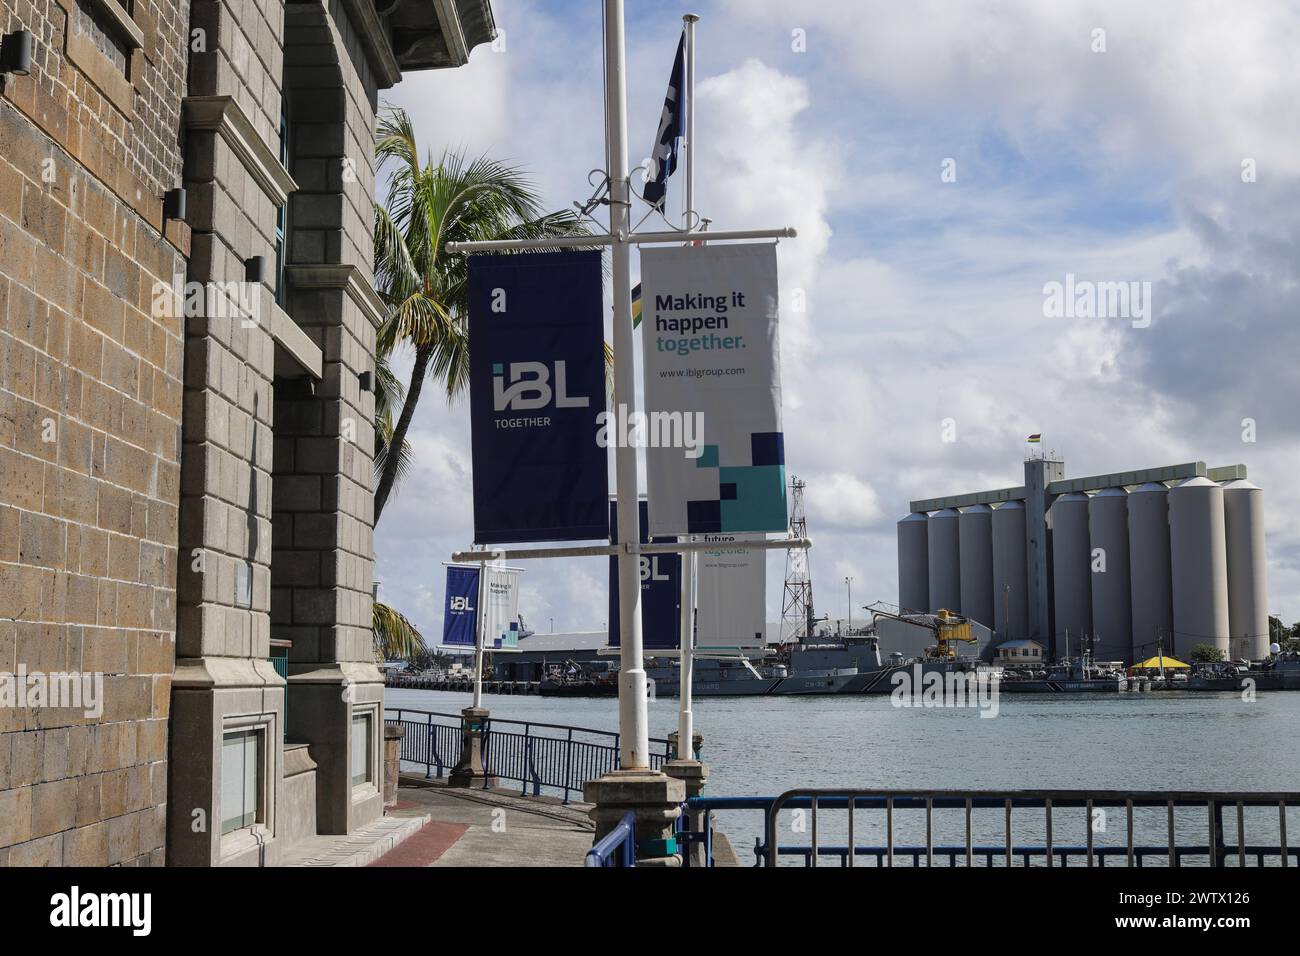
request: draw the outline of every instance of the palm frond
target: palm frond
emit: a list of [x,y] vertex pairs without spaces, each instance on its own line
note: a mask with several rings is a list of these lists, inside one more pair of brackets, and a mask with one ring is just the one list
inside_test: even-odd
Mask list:
[[409,659],[417,653],[426,649],[424,638],[418,629],[403,615],[392,607],[377,601],[373,605],[373,620],[372,624],[375,652],[382,660],[397,659]]

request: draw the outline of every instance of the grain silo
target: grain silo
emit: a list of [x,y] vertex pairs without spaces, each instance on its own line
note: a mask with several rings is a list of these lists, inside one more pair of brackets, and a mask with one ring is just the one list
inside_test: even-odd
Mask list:
[[931,515],[927,522],[928,571],[930,612],[943,608],[961,613],[959,526],[960,513],[954,508],[946,508]]
[[990,628],[994,627],[994,604],[991,508],[983,503],[967,507],[961,514],[959,520],[960,589],[962,614]]
[[1015,639],[1025,639],[1028,635],[1028,604],[1025,517],[1025,507],[1022,501],[1012,500],[1001,503],[992,513],[991,528],[993,559],[994,622],[997,642]]
[[1234,480],[1223,485],[1228,593],[1230,656],[1235,659],[1244,657],[1255,661],[1267,656],[1269,639],[1266,565],[1262,489],[1248,480]]
[[1089,499],[1086,493],[1072,492],[1059,496],[1050,507],[1052,535],[1054,626],[1053,642],[1050,652],[1054,657],[1078,653],[1084,636],[1092,633],[1091,570],[1088,518]]
[[1132,631],[1127,492],[1121,487],[1109,487],[1092,494],[1088,504],[1089,520],[1089,538],[1092,555],[1091,571],[1092,629],[1095,639],[1092,649],[1093,660],[1132,662]]
[[923,612],[929,611],[929,580],[927,514],[918,512],[913,512],[897,523],[897,536],[899,593],[898,604],[902,609]]
[[1134,662],[1156,655],[1162,638],[1164,650],[1172,654],[1171,636],[1173,631],[1171,564],[1167,486],[1161,482],[1147,482],[1135,488],[1128,497],[1130,583],[1131,587],[1132,653]]
[[1173,654],[1184,661],[1197,644],[1210,644],[1227,653],[1229,649],[1228,591],[1223,488],[1207,478],[1198,476],[1183,480],[1168,491],[1174,640]]

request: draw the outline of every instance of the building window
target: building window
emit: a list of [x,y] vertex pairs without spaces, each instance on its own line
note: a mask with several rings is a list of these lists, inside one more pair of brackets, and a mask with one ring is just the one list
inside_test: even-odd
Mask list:
[[[287,201],[277,209],[275,240],[276,271],[275,282],[275,302],[284,308],[286,297],[284,270],[286,259],[286,241],[288,205]],[[279,158],[281,165],[288,169],[289,163],[289,138],[288,97],[286,92],[281,95],[280,129],[280,143]]]
[[372,737],[371,733],[372,715],[368,712],[363,714],[355,714],[352,719],[352,743],[351,754],[352,782],[355,787],[372,781]]
[[225,734],[223,739],[221,773],[221,814],[223,835],[259,822],[260,809],[262,734],[261,730],[244,730]]

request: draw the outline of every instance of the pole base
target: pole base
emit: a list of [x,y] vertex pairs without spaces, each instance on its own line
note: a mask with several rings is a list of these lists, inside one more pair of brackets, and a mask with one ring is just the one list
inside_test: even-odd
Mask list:
[[635,816],[635,836],[637,844],[637,865],[644,867],[676,867],[681,865],[681,856],[676,852],[665,852],[674,846],[674,826],[685,798],[685,783],[662,772],[646,770],[617,770],[584,784],[584,801],[594,804],[589,814],[596,826],[594,842],[607,835],[630,810]]
[[470,787],[489,788],[495,786],[497,780],[490,778],[485,769],[484,760],[488,722],[491,712],[486,708],[470,706],[462,710],[462,753],[460,759],[449,775],[448,785],[452,787]]
[[[662,768],[663,773],[683,783],[687,800],[700,795],[709,776],[708,766],[700,761],[692,760],[672,760],[664,764]],[[690,866],[707,866],[706,846],[701,843],[692,843],[690,847]],[[703,810],[695,811],[685,810],[689,817],[689,824],[691,833],[702,833],[704,826],[705,814]],[[679,847],[681,853],[685,848]]]

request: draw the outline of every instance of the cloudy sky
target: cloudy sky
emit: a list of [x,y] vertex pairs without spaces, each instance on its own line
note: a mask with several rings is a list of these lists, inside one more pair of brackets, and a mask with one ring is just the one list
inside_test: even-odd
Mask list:
[[[1245,464],[1266,495],[1270,611],[1300,620],[1300,114],[1294,56],[1300,45],[1300,12],[1287,2],[915,2],[710,0],[692,6],[628,0],[629,132],[633,163],[649,153],[684,11],[698,12],[697,204],[718,228],[798,227],[799,237],[779,245],[782,289],[805,291],[807,310],[781,316],[787,467],[806,481],[812,571],[819,612],[845,615],[845,576],[853,576],[853,604],[897,599],[895,524],[915,498],[1021,484],[1026,435],[1040,431],[1074,477],[1186,461]],[[427,149],[463,148],[520,164],[531,172],[550,209],[589,196],[588,170],[603,166],[600,2],[493,0],[502,49],[477,48],[464,69],[410,75],[388,98],[412,112]],[[427,389],[412,432],[417,468],[391,501],[376,533],[381,594],[437,639],[442,620],[443,560],[472,541],[468,407]],[[605,564],[596,560],[528,563],[521,610],[538,630],[600,629],[607,619]],[[1092,282],[1151,282],[1151,320],[1047,317],[1043,285],[1069,275]],[[783,557],[769,562],[768,619],[779,618]],[[670,186],[669,210],[682,209],[677,177]]]

